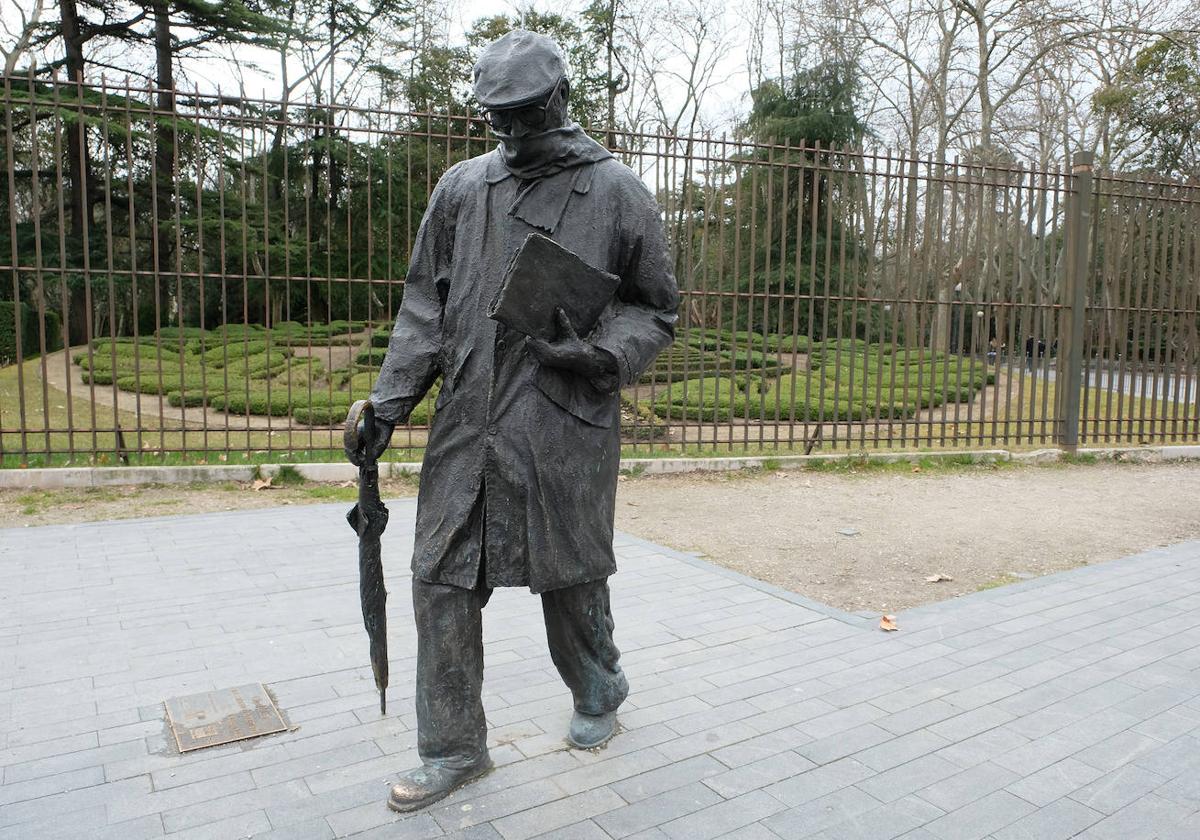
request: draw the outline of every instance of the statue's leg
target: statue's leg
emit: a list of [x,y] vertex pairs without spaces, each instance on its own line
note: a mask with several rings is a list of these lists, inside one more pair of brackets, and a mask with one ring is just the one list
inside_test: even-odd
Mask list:
[[483,586],[472,590],[413,579],[413,596],[418,645],[416,691],[418,751],[424,766],[405,774],[393,789],[388,803],[394,810],[407,811],[423,807],[448,795],[454,789],[486,772],[491,766],[486,744],[487,730],[481,695],[483,672],[482,609],[492,592]]
[[541,594],[551,656],[564,682],[572,692],[575,711],[568,738],[573,745],[584,748],[599,747],[615,733],[617,709],[629,693],[628,682],[619,664],[620,653],[613,640],[614,623],[611,613],[607,578]]

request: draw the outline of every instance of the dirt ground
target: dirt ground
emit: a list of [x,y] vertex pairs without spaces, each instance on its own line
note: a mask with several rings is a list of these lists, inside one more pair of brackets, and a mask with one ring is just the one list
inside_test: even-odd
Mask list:
[[[911,466],[828,472],[817,471],[623,477],[618,492],[617,527],[651,541],[703,555],[717,563],[845,610],[886,613],[1034,576],[1119,557],[1152,547],[1200,537],[1200,464],[1083,464],[1064,466],[949,467],[914,472]],[[53,491],[0,490],[0,527],[7,527],[352,500],[353,486],[305,484],[259,490],[232,484],[173,487],[132,487]],[[396,481],[384,486],[385,498],[415,495],[414,481]],[[951,579],[934,583],[925,579],[937,574]]]

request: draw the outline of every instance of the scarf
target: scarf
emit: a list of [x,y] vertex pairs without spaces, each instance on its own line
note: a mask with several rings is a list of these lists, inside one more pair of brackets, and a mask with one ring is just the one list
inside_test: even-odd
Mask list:
[[504,165],[511,174],[522,180],[538,180],[571,168],[601,161],[612,157],[611,153],[585,133],[577,123],[517,138],[503,132],[494,132],[500,141],[499,150]]

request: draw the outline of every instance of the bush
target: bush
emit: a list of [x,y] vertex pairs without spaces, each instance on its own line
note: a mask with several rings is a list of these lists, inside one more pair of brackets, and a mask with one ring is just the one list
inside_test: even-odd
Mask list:
[[199,392],[182,392],[177,390],[173,390],[167,393],[167,401],[171,406],[178,407],[198,407],[205,404],[208,396]]
[[654,401],[653,410],[659,416],[669,420],[688,420],[708,422],[716,421],[723,422],[745,416],[749,400],[758,397],[758,380],[751,379],[710,376],[673,383]]
[[84,369],[109,370],[114,368],[112,357],[116,356],[116,369],[132,373],[136,367],[142,370],[174,367],[177,371],[182,357],[177,352],[166,347],[160,348],[140,343],[115,343],[105,340],[94,342],[90,359],[86,351],[78,353],[74,356],[74,362]]
[[893,404],[887,401],[887,393],[877,402],[871,394],[851,393],[843,383],[836,387],[834,381],[817,372],[799,372],[773,380],[753,378],[708,377],[676,383],[656,399],[653,408],[657,415],[666,419],[711,422],[744,419],[752,421],[841,422],[912,416],[915,406]]
[[735,353],[727,350],[715,351],[684,342],[677,342],[662,352],[641,378],[642,383],[658,382],[664,383],[711,376],[727,376],[740,372],[748,371],[759,374],[780,373],[784,368],[779,359],[753,350],[740,349]]
[[[237,341],[226,343],[222,343],[204,352],[201,357],[207,366],[220,368],[227,364],[231,366],[235,365],[243,358],[266,352],[271,343],[266,340],[256,339],[251,341]],[[291,351],[279,350],[282,354],[286,355]]]
[[[17,358],[17,320],[20,319],[20,354],[23,360],[41,355],[41,332],[38,314],[34,308],[22,303],[18,305],[12,301],[0,301],[0,366],[7,365],[15,362]],[[44,331],[47,352],[57,351],[62,348],[61,326],[57,314],[47,311],[45,315]]]
[[244,414],[279,416],[285,416],[290,413],[292,406],[287,391],[273,388],[269,391],[256,385],[249,389],[232,389],[228,391],[211,394],[209,398],[209,404],[212,408],[233,414],[246,415]]
[[272,350],[252,354],[247,356],[240,356],[235,360],[231,358],[227,368],[232,375],[253,379],[266,379],[282,372],[287,369],[289,360],[287,352],[282,350]]
[[386,348],[373,346],[360,352],[354,357],[355,364],[376,367],[381,366],[386,353]]
[[105,385],[111,385],[114,380],[114,375],[112,370],[99,370],[91,371],[85,370],[81,372],[82,381],[86,384]]
[[156,330],[156,334],[165,344],[168,340],[175,341],[182,339],[186,342],[195,339],[200,339],[209,335],[209,331],[198,327],[164,327]]

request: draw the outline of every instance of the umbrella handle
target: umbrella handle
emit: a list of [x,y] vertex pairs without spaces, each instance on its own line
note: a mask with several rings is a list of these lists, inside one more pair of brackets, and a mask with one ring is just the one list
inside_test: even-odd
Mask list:
[[[374,447],[375,440],[374,407],[369,400],[363,399],[353,403],[349,410],[344,427],[344,447],[347,452],[363,451],[368,458]],[[361,422],[362,428],[361,433],[359,427]]]

